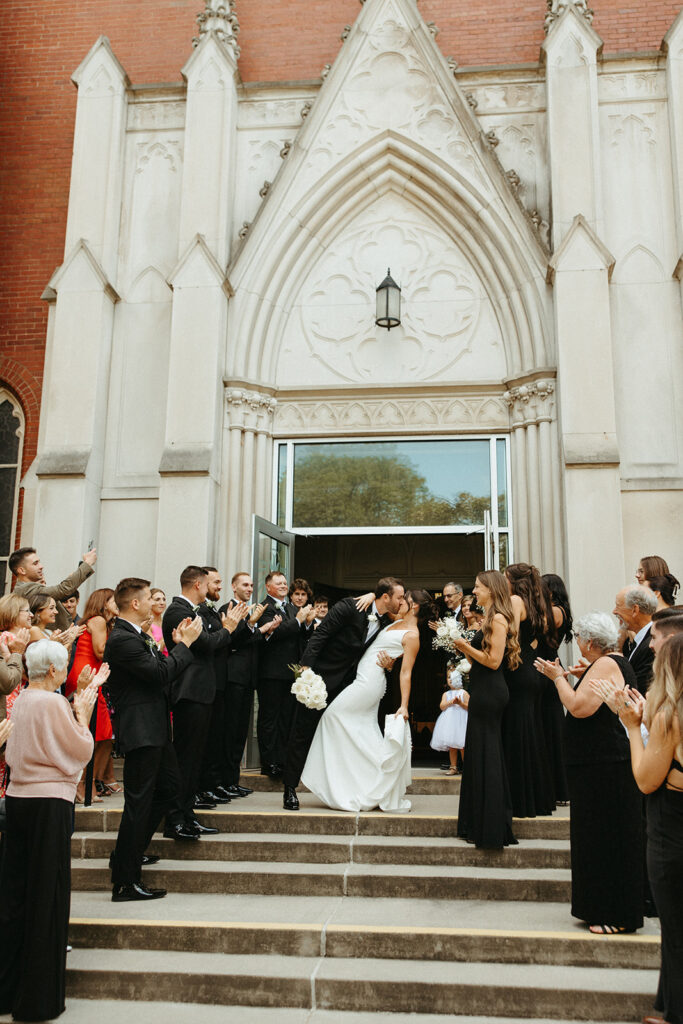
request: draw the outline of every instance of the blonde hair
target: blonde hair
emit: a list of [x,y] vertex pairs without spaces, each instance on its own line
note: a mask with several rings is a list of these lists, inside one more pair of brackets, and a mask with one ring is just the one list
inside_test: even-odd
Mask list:
[[24,597],[13,593],[0,598],[0,630],[10,630],[13,625],[17,622],[19,615],[24,608],[30,608],[29,601]]
[[501,614],[507,622],[507,631],[505,643],[505,655],[504,659],[511,670],[518,668],[521,663],[521,652],[518,636],[518,630],[515,623],[507,579],[503,574],[495,570],[480,572],[476,577],[491,592],[491,603],[485,614],[482,624],[483,639],[481,648],[485,652],[489,651],[493,625],[493,619],[496,614]]
[[655,659],[653,680],[648,689],[647,700],[647,718],[649,723],[653,722],[657,714],[661,713],[666,732],[671,733],[675,716],[677,718],[679,730],[679,742],[683,737],[683,634],[678,633],[671,636],[660,649]]

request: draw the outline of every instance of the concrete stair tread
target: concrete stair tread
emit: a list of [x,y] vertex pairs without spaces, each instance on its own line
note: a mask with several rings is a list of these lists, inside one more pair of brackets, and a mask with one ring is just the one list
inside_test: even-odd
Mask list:
[[[267,976],[275,978],[310,977],[315,972],[316,981],[331,979],[357,982],[445,983],[484,986],[492,986],[491,965],[487,963],[432,962],[419,960],[354,959],[226,954],[139,950],[99,949],[74,949],[69,956],[68,970],[104,970],[113,975],[123,972],[148,974],[153,972],[181,974]],[[564,989],[588,991],[655,994],[659,972],[653,970],[588,968],[529,964],[497,964],[495,984],[511,988]]]
[[[155,874],[160,871],[172,873],[219,873],[292,874],[310,876],[323,874],[336,875],[392,877],[479,878],[484,870],[487,878],[536,881],[541,880],[570,881],[572,872],[563,868],[527,869],[508,867],[481,867],[402,864],[398,865],[385,864],[258,861],[236,861],[176,860],[168,859],[146,870]],[[85,858],[72,860],[72,869],[108,870],[107,859]]]

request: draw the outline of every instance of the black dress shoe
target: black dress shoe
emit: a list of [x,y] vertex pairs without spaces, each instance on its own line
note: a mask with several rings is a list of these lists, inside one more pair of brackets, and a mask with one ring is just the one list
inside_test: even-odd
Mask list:
[[220,833],[217,828],[204,825],[199,822],[195,820],[192,823],[193,827],[197,829],[198,833],[201,835],[212,835]]
[[205,803],[214,803],[214,805],[221,804],[229,802],[229,800],[219,795],[213,790],[208,790],[198,794],[198,799]]
[[261,774],[269,777],[273,779],[277,779],[281,777],[283,769],[279,765],[275,764],[269,764],[261,767]]
[[168,892],[164,889],[149,889],[140,883],[134,883],[126,885],[117,885],[112,888],[112,902],[141,901],[157,899],[164,897]]
[[216,804],[210,801],[202,799],[203,794],[201,794],[196,796],[193,805],[193,809],[198,810],[212,810],[216,808]]
[[227,787],[227,791],[230,795],[230,797],[235,799],[244,797],[248,795],[250,791],[245,790],[238,786],[231,786]]
[[288,786],[284,787],[283,805],[284,809],[294,811],[299,810],[299,801],[294,787]]
[[253,789],[241,785],[237,785],[236,788],[241,796],[247,796],[253,793]]
[[227,788],[221,785],[214,788],[214,792],[217,797],[222,797],[224,802],[230,802],[231,799],[230,794]]
[[180,823],[166,828],[162,834],[166,838],[177,840],[196,840],[200,837],[198,831],[184,823]]
[[150,855],[144,854],[141,862],[142,866],[147,866],[155,864],[159,862],[160,857],[156,855]]

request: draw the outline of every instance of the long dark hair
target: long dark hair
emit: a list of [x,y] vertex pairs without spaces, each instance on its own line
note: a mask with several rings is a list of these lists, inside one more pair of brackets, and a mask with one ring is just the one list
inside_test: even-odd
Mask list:
[[563,614],[563,624],[557,628],[557,635],[558,647],[563,641],[570,642],[572,638],[573,620],[568,593],[564,581],[559,575],[552,573],[542,575],[542,581],[549,593],[551,605],[560,609]]
[[529,624],[534,638],[546,637],[552,646],[557,646],[557,631],[554,621],[549,591],[543,587],[541,576],[538,570],[535,566],[525,563],[516,563],[506,567],[505,574],[510,584],[512,593],[520,597],[524,603]]
[[662,599],[667,606],[672,607],[676,601],[676,596],[680,583],[673,574],[669,573],[661,576],[655,575],[647,578],[647,582],[650,588],[653,592],[658,591]]
[[427,633],[429,621],[433,621],[438,617],[437,610],[432,597],[429,592],[423,589],[411,589],[406,592],[406,597],[410,598],[414,603],[418,605],[417,622],[418,629],[421,637]]
[[493,626],[493,621],[496,614],[500,613],[507,622],[507,629],[505,645],[505,659],[509,668],[514,671],[521,663],[520,645],[506,577],[497,570],[487,570],[477,574],[477,579],[491,592],[491,603],[485,614],[482,624],[482,651],[489,652]]

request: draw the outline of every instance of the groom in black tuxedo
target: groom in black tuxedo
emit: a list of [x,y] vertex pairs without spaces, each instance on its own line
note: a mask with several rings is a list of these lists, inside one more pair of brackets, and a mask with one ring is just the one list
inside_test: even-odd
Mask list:
[[[323,678],[328,692],[327,705],[354,680],[360,659],[379,631],[391,622],[390,616],[398,612],[404,596],[404,585],[394,577],[385,577],[378,582],[372,607],[368,612],[358,611],[355,598],[347,598],[334,605],[310,638],[302,657],[303,665],[311,668]],[[299,805],[296,790],[322,712],[308,708],[297,702],[288,745],[285,769],[283,774],[284,790],[283,807],[288,810],[299,810]]]

